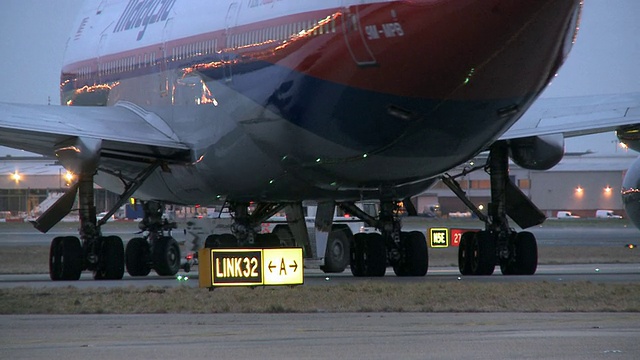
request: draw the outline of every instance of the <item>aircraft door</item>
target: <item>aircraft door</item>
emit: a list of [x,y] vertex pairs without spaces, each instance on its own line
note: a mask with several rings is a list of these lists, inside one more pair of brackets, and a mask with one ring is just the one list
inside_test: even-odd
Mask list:
[[353,59],[357,65],[363,67],[376,65],[377,62],[368,44],[362,28],[360,13],[361,5],[343,6],[344,17],[343,15],[342,27],[346,45]]
[[233,31],[237,23],[241,2],[234,2],[230,4],[225,20],[225,41],[226,43],[222,52],[223,74],[224,81],[228,82],[232,82],[232,64],[235,57],[234,51],[237,49],[237,44],[233,35]]

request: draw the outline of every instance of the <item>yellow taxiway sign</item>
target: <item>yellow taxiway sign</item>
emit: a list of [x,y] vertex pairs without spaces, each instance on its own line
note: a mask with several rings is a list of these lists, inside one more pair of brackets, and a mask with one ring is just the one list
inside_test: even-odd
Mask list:
[[250,286],[273,285],[299,285],[304,283],[304,272],[302,248],[280,248],[258,249],[253,248],[237,249],[214,249],[206,248],[199,251],[199,286],[209,288],[224,286]]

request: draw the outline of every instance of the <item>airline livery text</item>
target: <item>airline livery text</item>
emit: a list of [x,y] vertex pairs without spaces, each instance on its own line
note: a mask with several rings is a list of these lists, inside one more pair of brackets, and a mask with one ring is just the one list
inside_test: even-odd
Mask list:
[[136,40],[141,40],[144,35],[148,25],[160,22],[166,21],[172,8],[177,0],[130,0],[127,6],[116,24],[113,33],[130,30],[143,28],[138,33]]

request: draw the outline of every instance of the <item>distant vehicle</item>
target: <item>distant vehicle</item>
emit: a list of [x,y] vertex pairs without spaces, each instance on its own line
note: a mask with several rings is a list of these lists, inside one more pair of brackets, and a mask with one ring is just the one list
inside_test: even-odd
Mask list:
[[[98,221],[107,215],[107,212],[102,212],[98,214],[97,213],[96,218]],[[114,221],[115,219],[115,215],[113,215],[106,221]]]
[[571,219],[580,218],[580,216],[574,215],[569,211],[558,211],[557,214],[557,218],[560,219]]
[[614,214],[612,210],[596,210],[596,218],[601,218],[618,219],[622,219],[622,216],[620,215]]
[[470,218],[472,217],[472,213],[470,212],[451,212],[448,214],[449,218]]

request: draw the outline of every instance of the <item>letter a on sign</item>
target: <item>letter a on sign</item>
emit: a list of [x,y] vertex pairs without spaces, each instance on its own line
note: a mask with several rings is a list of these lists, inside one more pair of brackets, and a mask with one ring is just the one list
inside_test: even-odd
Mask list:
[[[271,249],[263,249],[263,261],[262,265],[264,268],[263,272],[265,285],[294,285],[303,284],[304,280],[304,268],[302,248],[275,248]],[[269,264],[272,264],[272,269],[269,268]]]

